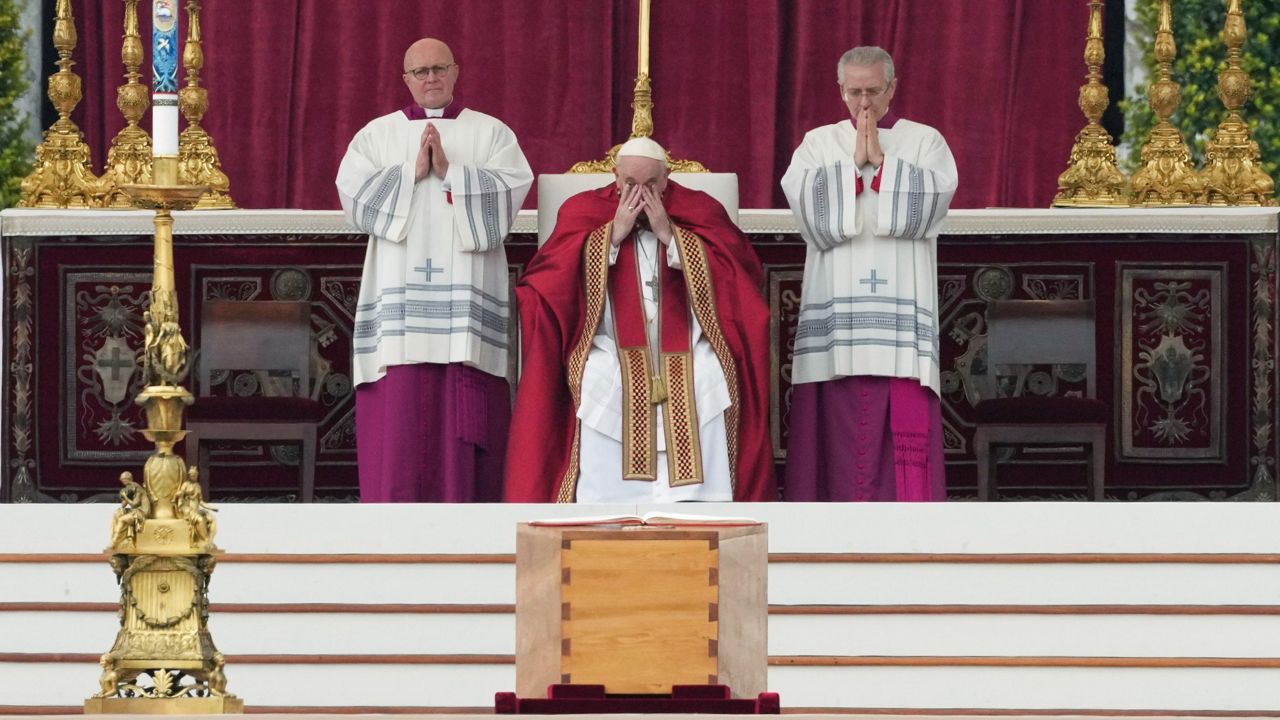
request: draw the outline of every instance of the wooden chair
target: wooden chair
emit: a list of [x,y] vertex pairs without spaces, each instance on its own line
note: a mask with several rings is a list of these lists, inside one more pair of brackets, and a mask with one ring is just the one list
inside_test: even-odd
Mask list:
[[[300,443],[300,501],[309,502],[313,499],[317,427],[323,415],[323,404],[310,398],[311,315],[308,301],[226,301],[208,300],[202,305],[197,380],[198,397],[187,413],[186,457],[188,465],[197,465],[204,496],[209,497],[210,474],[208,440],[292,440]],[[290,371],[288,383],[292,394],[277,396],[213,396],[210,378],[216,370]],[[296,388],[291,384],[296,376]]]
[[1084,365],[1085,397],[1041,397],[1025,393],[1026,372],[1020,372],[1010,396],[984,400],[975,407],[976,426],[974,448],[977,464],[979,500],[992,500],[996,484],[996,460],[992,446],[1057,446],[1084,445],[1088,447],[1087,469],[1089,498],[1100,501],[1104,496],[1105,453],[1109,407],[1097,399],[1094,301],[1037,300],[990,301],[987,308],[987,365],[989,374],[1006,365],[1063,364]]

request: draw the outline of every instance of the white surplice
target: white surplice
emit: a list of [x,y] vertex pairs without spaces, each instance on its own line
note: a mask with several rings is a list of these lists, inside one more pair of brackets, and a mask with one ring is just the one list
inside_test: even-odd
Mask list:
[[[496,118],[464,108],[456,119],[411,120],[401,110],[375,119],[355,135],[342,161],[336,183],[346,217],[351,226],[370,235],[354,324],[354,383],[376,382],[393,365],[420,363],[463,363],[500,377],[507,376],[511,314],[507,260],[503,242],[532,183],[533,175],[512,131]],[[415,183],[416,157],[428,121],[437,127],[450,167],[443,180],[432,174]]]
[[[732,404],[727,383],[717,357],[704,336],[696,314],[689,311],[696,411],[698,420],[704,478],[702,483],[670,488],[665,443],[666,403],[658,406],[656,431],[657,439],[656,481],[622,479],[622,384],[610,294],[606,293],[605,307],[583,371],[581,404],[577,416],[582,422],[577,503],[631,503],[697,501],[729,501],[733,500],[724,412]],[[645,282],[657,276],[656,267],[661,247],[655,233],[641,229],[633,244],[640,276]],[[641,284],[649,347],[656,366],[658,299],[657,285]],[[682,268],[674,242],[668,249],[668,266],[677,269]],[[619,248],[613,247],[610,256],[610,265],[615,264]]]
[[[956,163],[944,139],[934,128],[899,118],[891,127],[878,129],[878,140],[885,157],[881,167],[854,167],[857,133],[850,119],[807,132],[781,183],[807,247],[800,313],[795,343],[792,383],[820,382],[846,376],[869,375],[918,379],[921,385],[939,393],[939,364],[936,250],[937,235],[957,186]],[[872,187],[879,171],[878,191]]]

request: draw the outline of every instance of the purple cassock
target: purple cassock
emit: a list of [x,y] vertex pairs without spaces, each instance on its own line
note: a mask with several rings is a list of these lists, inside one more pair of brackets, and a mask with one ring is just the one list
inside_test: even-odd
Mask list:
[[507,380],[459,363],[441,364],[423,363],[388,367],[385,377],[356,387],[356,421],[359,481],[361,502],[494,502],[502,498],[503,467],[511,413],[511,398]]
[[938,397],[914,379],[858,376],[792,386],[787,458],[783,497],[789,501],[938,501],[946,499],[941,417]]

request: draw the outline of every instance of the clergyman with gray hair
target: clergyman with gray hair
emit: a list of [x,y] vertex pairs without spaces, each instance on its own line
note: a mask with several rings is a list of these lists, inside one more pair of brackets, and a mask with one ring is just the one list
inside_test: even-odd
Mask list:
[[891,56],[880,47],[863,46],[846,51],[837,64],[839,93],[851,117],[807,132],[781,183],[807,247],[800,312],[794,347],[791,403],[784,499],[796,501],[927,501],[945,499],[941,414],[937,300],[937,236],[957,186],[957,168],[946,141],[935,128],[898,117],[890,110],[899,82]]

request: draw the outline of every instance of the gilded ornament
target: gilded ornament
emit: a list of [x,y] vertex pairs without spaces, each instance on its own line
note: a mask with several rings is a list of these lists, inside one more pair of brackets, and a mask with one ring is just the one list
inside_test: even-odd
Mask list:
[[188,15],[187,36],[183,48],[183,66],[186,70],[186,86],[179,90],[179,108],[188,124],[179,137],[179,177],[182,184],[208,186],[207,190],[196,205],[196,209],[232,209],[236,206],[229,194],[229,177],[222,171],[219,155],[212,138],[200,125],[209,105],[207,91],[199,85],[204,56],[201,35],[200,0],[186,0],[186,7]]
[[128,209],[133,207],[129,195],[122,189],[122,185],[151,183],[153,168],[151,137],[138,125],[150,104],[147,88],[139,82],[142,57],[142,43],[138,31],[137,0],[125,0],[124,33],[121,55],[125,70],[126,83],[117,88],[117,105],[127,123],[113,139],[102,178],[103,188],[102,205],[107,208]]
[[43,141],[36,147],[36,161],[32,172],[22,180],[19,207],[56,208],[99,206],[103,191],[102,183],[92,172],[89,161],[90,153],[79,128],[70,118],[71,112],[81,99],[81,78],[70,70],[74,63],[71,58],[77,39],[70,0],[57,0],[53,38],[59,57],[56,63],[60,69],[48,78],[48,96],[59,113],[58,119],[45,131]]
[[1228,13],[1222,36],[1227,47],[1226,68],[1219,73],[1218,95],[1228,113],[1206,145],[1206,164],[1202,174],[1203,187],[1201,201],[1206,204],[1218,206],[1276,206],[1273,181],[1262,168],[1258,144],[1251,137],[1251,131],[1241,115],[1241,109],[1251,94],[1250,79],[1241,64],[1242,48],[1247,36],[1241,0],[1228,0]]
[[193,208],[210,189],[208,185],[179,184],[179,157],[155,157],[153,168],[155,184],[125,184],[119,187],[136,206],[156,210],[150,305],[144,314],[143,369],[146,386],[135,401],[144,407],[147,425],[142,434],[155,444],[155,452],[145,461],[141,487],[128,472],[121,475],[121,503],[112,518],[111,564],[121,585],[120,626],[112,651],[101,657],[100,691],[84,702],[85,713],[176,714],[193,715],[243,712],[243,702],[226,691],[225,659],[216,649],[208,629],[208,586],[216,561],[214,508],[204,503],[197,472],[172,450],[184,435],[182,413],[194,398],[181,384],[188,371],[188,347],[181,332],[174,276],[172,210]]
[[1116,152],[1110,135],[1098,122],[1109,103],[1107,87],[1101,82],[1101,70],[1105,57],[1102,39],[1102,0],[1089,0],[1090,13],[1084,55],[1087,71],[1086,84],[1079,90],[1078,103],[1088,122],[1078,135],[1070,153],[1068,168],[1059,176],[1057,193],[1052,204],[1056,207],[1104,207],[1129,205],[1128,188],[1116,164]]
[[113,549],[126,550],[135,548],[137,538],[143,529],[146,519],[151,515],[151,502],[149,494],[143,487],[135,482],[131,472],[123,471],[120,478],[123,488],[119,491],[120,505],[112,517],[111,544]]
[[1155,40],[1155,57],[1158,63],[1157,80],[1149,86],[1148,101],[1157,119],[1157,124],[1149,134],[1141,151],[1142,165],[1130,180],[1134,205],[1161,206],[1184,206],[1198,203],[1203,189],[1203,182],[1194,168],[1189,150],[1179,130],[1170,123],[1169,118],[1177,110],[1181,100],[1180,86],[1172,80],[1171,66],[1176,56],[1176,46],[1172,30],[1172,13],[1170,0],[1161,0],[1158,25]]
[[118,694],[118,673],[115,668],[115,660],[111,653],[105,653],[100,658],[100,665],[103,669],[99,679],[100,687],[100,691],[92,697],[96,698],[113,697]]
[[[652,95],[649,70],[648,55],[650,24],[650,0],[640,0],[637,75],[634,86],[632,106],[633,112],[631,138],[652,137],[654,132]],[[611,173],[615,168],[617,155],[620,145],[614,145],[602,160],[576,162],[567,172],[572,174]],[[666,153],[670,172],[699,173],[709,172],[705,166],[695,160],[673,159]]]

